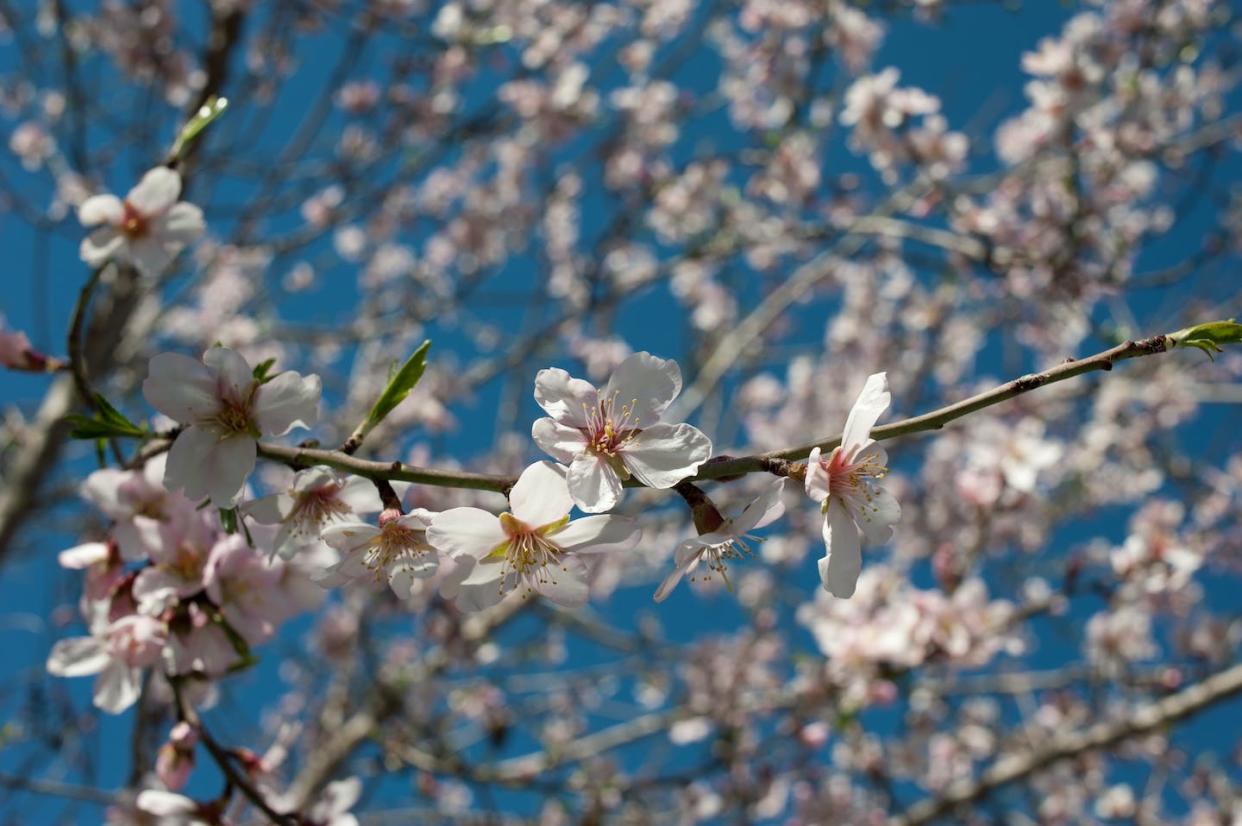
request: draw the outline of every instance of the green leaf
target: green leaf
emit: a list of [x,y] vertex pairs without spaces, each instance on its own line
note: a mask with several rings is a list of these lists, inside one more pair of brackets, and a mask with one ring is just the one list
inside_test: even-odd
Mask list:
[[172,158],[179,159],[188,147],[208,125],[223,114],[228,105],[227,99],[213,95],[203,104],[195,115],[185,125],[179,133],[170,152]]
[[103,439],[119,437],[142,438],[147,435],[145,430],[129,420],[100,394],[96,394],[94,398],[97,413],[93,416],[72,415],[67,418],[72,427],[70,435],[76,439]]
[[406,398],[421,378],[426,368],[426,358],[431,342],[427,339],[419,347],[390,378],[387,385],[373,406],[366,420],[365,430],[368,431],[377,425]]
[[255,366],[252,372],[253,378],[261,384],[271,380],[274,376],[269,374],[276,361],[274,357],[266,360]]
[[1172,342],[1171,347],[1193,347],[1201,350],[1213,359],[1213,353],[1223,352],[1222,344],[1231,344],[1242,343],[1242,326],[1233,319],[1209,322],[1189,327],[1166,336]]
[[238,516],[236,508],[220,508],[219,513],[222,526],[226,533],[231,535],[237,532],[238,526]]

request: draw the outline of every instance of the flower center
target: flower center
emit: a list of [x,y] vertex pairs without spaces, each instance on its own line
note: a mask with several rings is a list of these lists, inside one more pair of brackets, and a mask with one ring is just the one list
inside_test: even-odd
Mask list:
[[428,552],[428,547],[425,541],[425,533],[402,524],[397,519],[381,520],[380,532],[367,543],[363,558],[364,565],[378,576],[385,572],[386,568],[403,555],[414,555]]
[[298,497],[286,520],[293,532],[299,535],[317,535],[322,527],[327,523],[346,516],[351,512],[349,506],[338,497],[339,486],[332,484],[309,490]]
[[149,225],[146,217],[126,200],[123,204],[124,212],[120,226],[121,232],[131,239],[141,238],[147,234]]
[[226,398],[221,398],[221,404],[209,422],[225,437],[240,435],[250,435],[258,438],[258,428],[252,420],[249,399],[242,401]]
[[584,412],[587,423],[584,433],[588,436],[588,450],[600,456],[613,457],[631,440],[640,432],[638,418],[633,415],[638,401],[634,400],[617,408],[617,395],[615,391],[611,396],[600,401],[595,409],[586,408]]
[[500,522],[508,537],[508,541],[493,552],[489,557],[501,559],[504,566],[502,575],[499,581],[501,592],[505,589],[509,574],[513,573],[524,579],[542,583],[556,583],[556,569],[567,570],[560,564],[565,552],[549,536],[561,530],[569,521],[569,516],[537,528],[529,526],[509,513],[500,515]]

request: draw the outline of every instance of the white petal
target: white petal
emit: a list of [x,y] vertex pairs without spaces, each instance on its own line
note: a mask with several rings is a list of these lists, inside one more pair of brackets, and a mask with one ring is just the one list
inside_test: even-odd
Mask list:
[[196,360],[177,353],[160,353],[149,360],[148,375],[143,384],[143,394],[148,403],[162,413],[179,422],[188,423],[213,416],[219,409],[220,403],[216,378],[204,364]]
[[673,569],[660,584],[653,597],[654,601],[658,603],[664,601],[688,571],[696,566],[707,546],[693,538],[680,544],[675,553],[675,564]]
[[586,427],[588,412],[597,410],[599,402],[596,388],[587,381],[571,377],[569,373],[559,368],[542,369],[536,374],[534,396],[536,401],[555,421],[574,427]]
[[614,399],[615,406],[628,405],[631,409],[631,422],[643,428],[656,424],[663,413],[680,392],[682,385],[681,373],[677,361],[658,358],[645,351],[631,355],[616,368],[603,394],[603,399]]
[[230,348],[215,346],[208,349],[203,356],[203,362],[215,375],[232,399],[241,400],[248,396],[254,383],[253,370],[243,356]]
[[166,167],[161,166],[149,170],[135,187],[128,193],[126,200],[133,208],[145,216],[154,216],[167,210],[177,201],[181,190],[181,180],[178,173]]
[[282,503],[290,501],[286,494],[275,494],[249,501],[241,505],[239,509],[242,514],[250,517],[260,524],[271,525],[280,523],[287,514],[286,508],[282,507]]
[[427,541],[443,553],[453,556],[463,555],[478,559],[486,556],[507,540],[507,536],[502,528],[499,520],[495,515],[477,508],[462,507],[448,510],[436,515],[426,533]]
[[611,510],[620,500],[622,492],[622,481],[616,470],[603,459],[591,453],[584,452],[574,459],[568,470],[566,478],[568,489],[575,505],[587,513],[599,513]]
[[389,583],[392,590],[399,599],[409,598],[416,580],[425,579],[435,574],[438,566],[436,556],[431,553],[408,554],[391,565],[389,572]]
[[863,501],[859,515],[859,524],[869,544],[881,544],[888,541],[892,535],[892,526],[899,522],[901,514],[900,505],[894,496],[886,490],[880,489],[871,499]]
[[128,477],[127,472],[111,468],[104,468],[92,472],[81,485],[79,489],[80,496],[108,516],[116,518],[128,515],[129,510],[121,505],[118,494],[122,484]]
[[102,224],[117,225],[121,223],[124,217],[124,208],[122,200],[111,194],[102,194],[87,198],[78,206],[78,219],[83,226],[90,227]]
[[816,446],[808,456],[804,484],[805,493],[813,500],[820,503],[827,499],[830,493],[830,480],[821,463],[821,450]]
[[171,489],[181,489],[189,499],[196,501],[208,496],[217,507],[229,507],[240,492],[248,475],[254,469],[256,454],[256,441],[248,436],[234,436],[221,440],[217,435],[197,426],[192,426],[178,435],[169,453],[165,474],[165,485]]
[[870,432],[880,416],[889,406],[891,399],[885,372],[870,375],[848,415],[842,439],[842,445],[847,457],[852,458],[856,451],[870,442]]
[[593,551],[598,552],[615,549],[619,546],[632,546],[637,540],[641,532],[638,524],[632,520],[622,517],[607,515],[587,517],[572,521],[561,530],[548,537],[565,551],[584,553]]
[[545,598],[561,606],[572,608],[581,607],[587,602],[589,595],[586,567],[580,560],[570,557],[562,560],[560,566],[546,566],[544,570],[532,572],[524,578],[524,583]]
[[374,525],[358,522],[352,522],[332,525],[325,528],[321,533],[321,539],[330,546],[342,552],[348,552],[370,541],[380,533],[380,529]]
[[198,804],[191,799],[182,795],[162,790],[148,789],[139,793],[135,801],[136,808],[142,812],[159,816],[189,816],[198,813]]
[[141,691],[141,671],[118,660],[111,663],[97,677],[94,685],[93,700],[95,706],[108,713],[119,714],[137,701]]
[[453,598],[454,605],[463,611],[474,612],[485,610],[498,604],[505,595],[495,580],[480,584],[462,584]]
[[265,434],[279,436],[296,427],[309,428],[317,419],[322,384],[318,375],[303,376],[295,372],[284,372],[262,386],[257,393],[255,416],[261,431]]
[[84,569],[94,564],[106,561],[110,555],[108,545],[101,542],[89,542],[61,551],[58,556],[58,562],[60,566],[69,569]]
[[93,637],[81,637],[57,641],[53,647],[46,664],[47,671],[52,675],[66,677],[84,676],[99,673],[109,664],[110,658],[102,641]]
[[91,267],[99,267],[118,254],[126,245],[126,237],[109,225],[96,230],[82,240],[79,250],[81,260]]
[[622,458],[627,468],[641,481],[650,487],[661,489],[671,488],[682,480],[694,474],[711,456],[712,447],[710,439],[698,429],[684,423],[675,425],[669,424],[659,424],[646,428],[623,447]]
[[762,493],[743,508],[741,512],[732,522],[732,529],[735,534],[740,535],[765,526],[779,518],[784,512],[785,507],[782,498],[785,479],[778,477],[768,482]]
[[530,465],[522,473],[509,494],[510,507],[513,516],[532,527],[539,527],[559,521],[569,514],[573,503],[568,490],[563,467],[544,461]]
[[[362,477],[350,476],[343,484],[338,494],[337,498],[348,506],[355,512],[361,514],[377,512],[384,509],[375,484],[370,480]],[[398,483],[393,483],[394,490],[402,497],[403,491]]]
[[205,222],[201,209],[195,205],[187,203],[177,203],[162,216],[153,223],[152,232],[160,237],[166,244],[186,245],[198,239],[205,230]]
[[859,531],[847,511],[834,500],[830,500],[830,505],[824,521],[823,534],[825,545],[825,556],[817,563],[824,588],[838,598],[846,599],[852,596],[861,570],[861,548]]
[[549,417],[543,417],[535,421],[532,426],[532,438],[541,449],[559,462],[570,464],[576,457],[584,452],[587,440],[583,432],[575,427],[562,424]]
[[127,247],[129,260],[146,279],[153,279],[163,274],[169,267],[181,249],[181,245],[176,243],[165,243],[163,239],[153,233],[146,236],[130,240]]

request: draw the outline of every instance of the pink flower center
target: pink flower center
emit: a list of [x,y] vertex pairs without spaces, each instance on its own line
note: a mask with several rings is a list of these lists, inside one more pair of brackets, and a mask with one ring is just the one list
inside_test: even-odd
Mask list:
[[878,481],[887,475],[887,468],[882,465],[874,454],[869,454],[860,461],[848,461],[841,447],[836,447],[826,462],[822,458],[820,462],[828,478],[830,495],[846,499],[851,499],[860,495],[869,501],[874,495],[874,489]]
[[585,413],[587,424],[584,432],[588,439],[588,450],[600,456],[613,457],[619,453],[625,444],[631,440],[640,432],[638,418],[633,415],[637,402],[632,399],[629,404],[622,404],[619,409],[616,404],[617,398],[616,393],[608,398],[600,401],[595,409],[586,408]]
[[351,511],[350,507],[339,498],[340,486],[332,483],[304,492],[296,498],[293,507],[286,520],[293,532],[299,535],[317,535],[322,527],[328,522],[347,516]]
[[425,531],[416,529],[400,522],[399,518],[384,518],[390,512],[385,510],[380,519],[380,532],[365,544],[362,559],[364,565],[379,577],[394,563],[402,557],[428,553],[430,549],[425,540]]
[[148,218],[126,200],[123,204],[124,211],[120,226],[122,232],[131,239],[141,238],[147,234],[149,227]]

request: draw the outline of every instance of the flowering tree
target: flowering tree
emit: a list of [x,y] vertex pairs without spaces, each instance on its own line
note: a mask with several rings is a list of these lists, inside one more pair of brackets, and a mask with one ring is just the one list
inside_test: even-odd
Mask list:
[[[1235,9],[1214,0],[1090,0],[1056,11],[937,0],[709,0],[272,0],[48,2],[0,4],[2,103],[10,153],[0,163],[1,206],[12,253],[0,346],[7,406],[0,446],[0,638],[11,655],[0,673],[0,807],[17,822],[138,824],[571,823],[1242,823],[1242,668],[1236,594],[1242,550],[1242,455],[1236,427],[1241,201],[1229,185],[1242,166]],[[953,80],[915,65],[908,47],[988,52],[987,31],[1006,48],[951,101]]]

